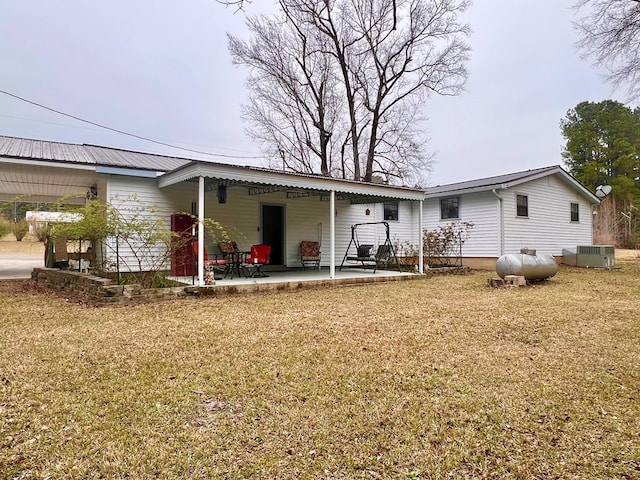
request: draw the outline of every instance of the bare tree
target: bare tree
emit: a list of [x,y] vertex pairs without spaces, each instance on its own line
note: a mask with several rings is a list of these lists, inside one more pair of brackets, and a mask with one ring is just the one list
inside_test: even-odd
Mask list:
[[230,50],[236,63],[248,66],[253,70],[250,79],[251,101],[244,114],[251,124],[250,133],[262,142],[266,152],[286,169],[317,172],[316,163],[320,166],[320,174],[371,182],[375,175],[394,183],[406,183],[420,179],[430,168],[431,156],[424,152],[426,140],[420,129],[425,99],[432,94],[457,95],[466,81],[465,65],[469,49],[462,39],[468,34],[468,26],[458,23],[457,14],[469,6],[468,0],[279,0],[280,14],[271,20],[264,17],[248,19],[248,25],[254,39],[248,43],[230,36]]
[[218,3],[224,5],[228,7],[232,7],[236,9],[236,11],[240,11],[244,10],[245,3],[246,4],[252,3],[251,2],[251,0],[214,0]]
[[576,22],[576,26],[580,33],[580,38],[578,46],[584,57],[593,59],[595,65],[603,67],[609,71],[608,78],[615,88],[626,86],[631,100],[640,98],[640,0],[580,0],[574,7],[585,14]]
[[330,143],[333,127],[338,109],[335,95],[336,87],[327,57],[322,53],[325,48],[322,37],[303,23],[292,22],[290,16],[280,19],[272,19],[263,16],[248,18],[247,23],[249,31],[254,35],[250,43],[229,35],[229,48],[235,63],[249,66],[252,70],[248,83],[250,91],[250,100],[243,112],[250,125],[248,131],[251,136],[262,143],[272,161],[286,169],[304,173],[315,173],[319,170],[322,175],[330,175]]

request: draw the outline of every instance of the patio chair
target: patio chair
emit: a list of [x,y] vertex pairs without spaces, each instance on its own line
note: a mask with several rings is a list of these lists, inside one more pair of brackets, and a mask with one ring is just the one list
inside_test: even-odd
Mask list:
[[254,271],[246,275],[249,277],[268,277],[269,275],[265,274],[261,267],[270,263],[271,245],[260,244],[258,245],[252,245],[249,257],[247,257],[244,264],[248,272],[252,267]]
[[[214,254],[213,259],[209,259],[209,256],[206,247],[204,249],[204,267],[205,271],[214,273],[214,280],[221,280],[222,278],[215,277],[216,270],[221,270],[221,273],[226,275],[229,267],[227,259],[223,258],[221,254]],[[198,251],[198,242],[194,240],[193,244],[194,252],[194,257],[197,265]]]
[[301,262],[304,270],[306,267],[306,265],[311,265],[315,269],[319,270],[321,257],[320,246],[319,242],[313,241],[302,241],[300,244],[300,248]]

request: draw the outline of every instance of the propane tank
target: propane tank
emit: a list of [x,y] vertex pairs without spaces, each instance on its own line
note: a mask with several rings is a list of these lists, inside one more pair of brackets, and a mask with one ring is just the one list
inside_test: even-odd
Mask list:
[[536,255],[536,249],[524,248],[520,250],[520,254],[507,254],[500,257],[496,263],[496,273],[503,279],[508,275],[524,276],[526,280],[533,281],[540,281],[554,276],[558,270],[558,265],[555,259],[552,255]]

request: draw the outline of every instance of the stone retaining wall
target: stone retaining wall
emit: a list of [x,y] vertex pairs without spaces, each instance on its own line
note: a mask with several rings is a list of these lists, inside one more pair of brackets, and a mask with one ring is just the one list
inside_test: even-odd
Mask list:
[[325,279],[306,281],[286,281],[270,283],[206,286],[207,287],[190,286],[167,288],[145,289],[136,284],[130,285],[114,285],[113,280],[73,271],[45,268],[35,268],[32,273],[32,279],[36,284],[47,288],[54,289],[96,305],[122,304],[123,305],[141,303],[187,296],[221,296],[237,294],[274,293],[293,290],[338,287],[384,282],[413,281],[441,274],[466,274],[470,270],[465,267],[451,267],[438,269],[429,269],[422,275],[389,276],[336,279]]
[[113,280],[73,271],[45,268],[35,268],[31,276],[33,281],[38,285],[67,293],[73,296],[97,305],[116,304],[132,304],[179,297],[187,294],[187,287],[143,289],[138,284],[124,285],[114,285]]

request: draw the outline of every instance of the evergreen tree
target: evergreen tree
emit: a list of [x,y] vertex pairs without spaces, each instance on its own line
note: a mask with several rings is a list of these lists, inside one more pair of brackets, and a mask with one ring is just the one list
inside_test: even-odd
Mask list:
[[[607,219],[609,233],[617,244],[628,244],[638,229],[635,221],[631,221],[637,214],[640,207],[640,108],[633,110],[618,102],[611,100],[606,100],[598,103],[583,102],[571,109],[561,121],[562,133],[567,142],[562,153],[565,163],[571,174],[593,191],[600,185],[611,185],[612,191],[607,209],[611,211],[611,218]],[[601,223],[605,218],[597,218]]]

